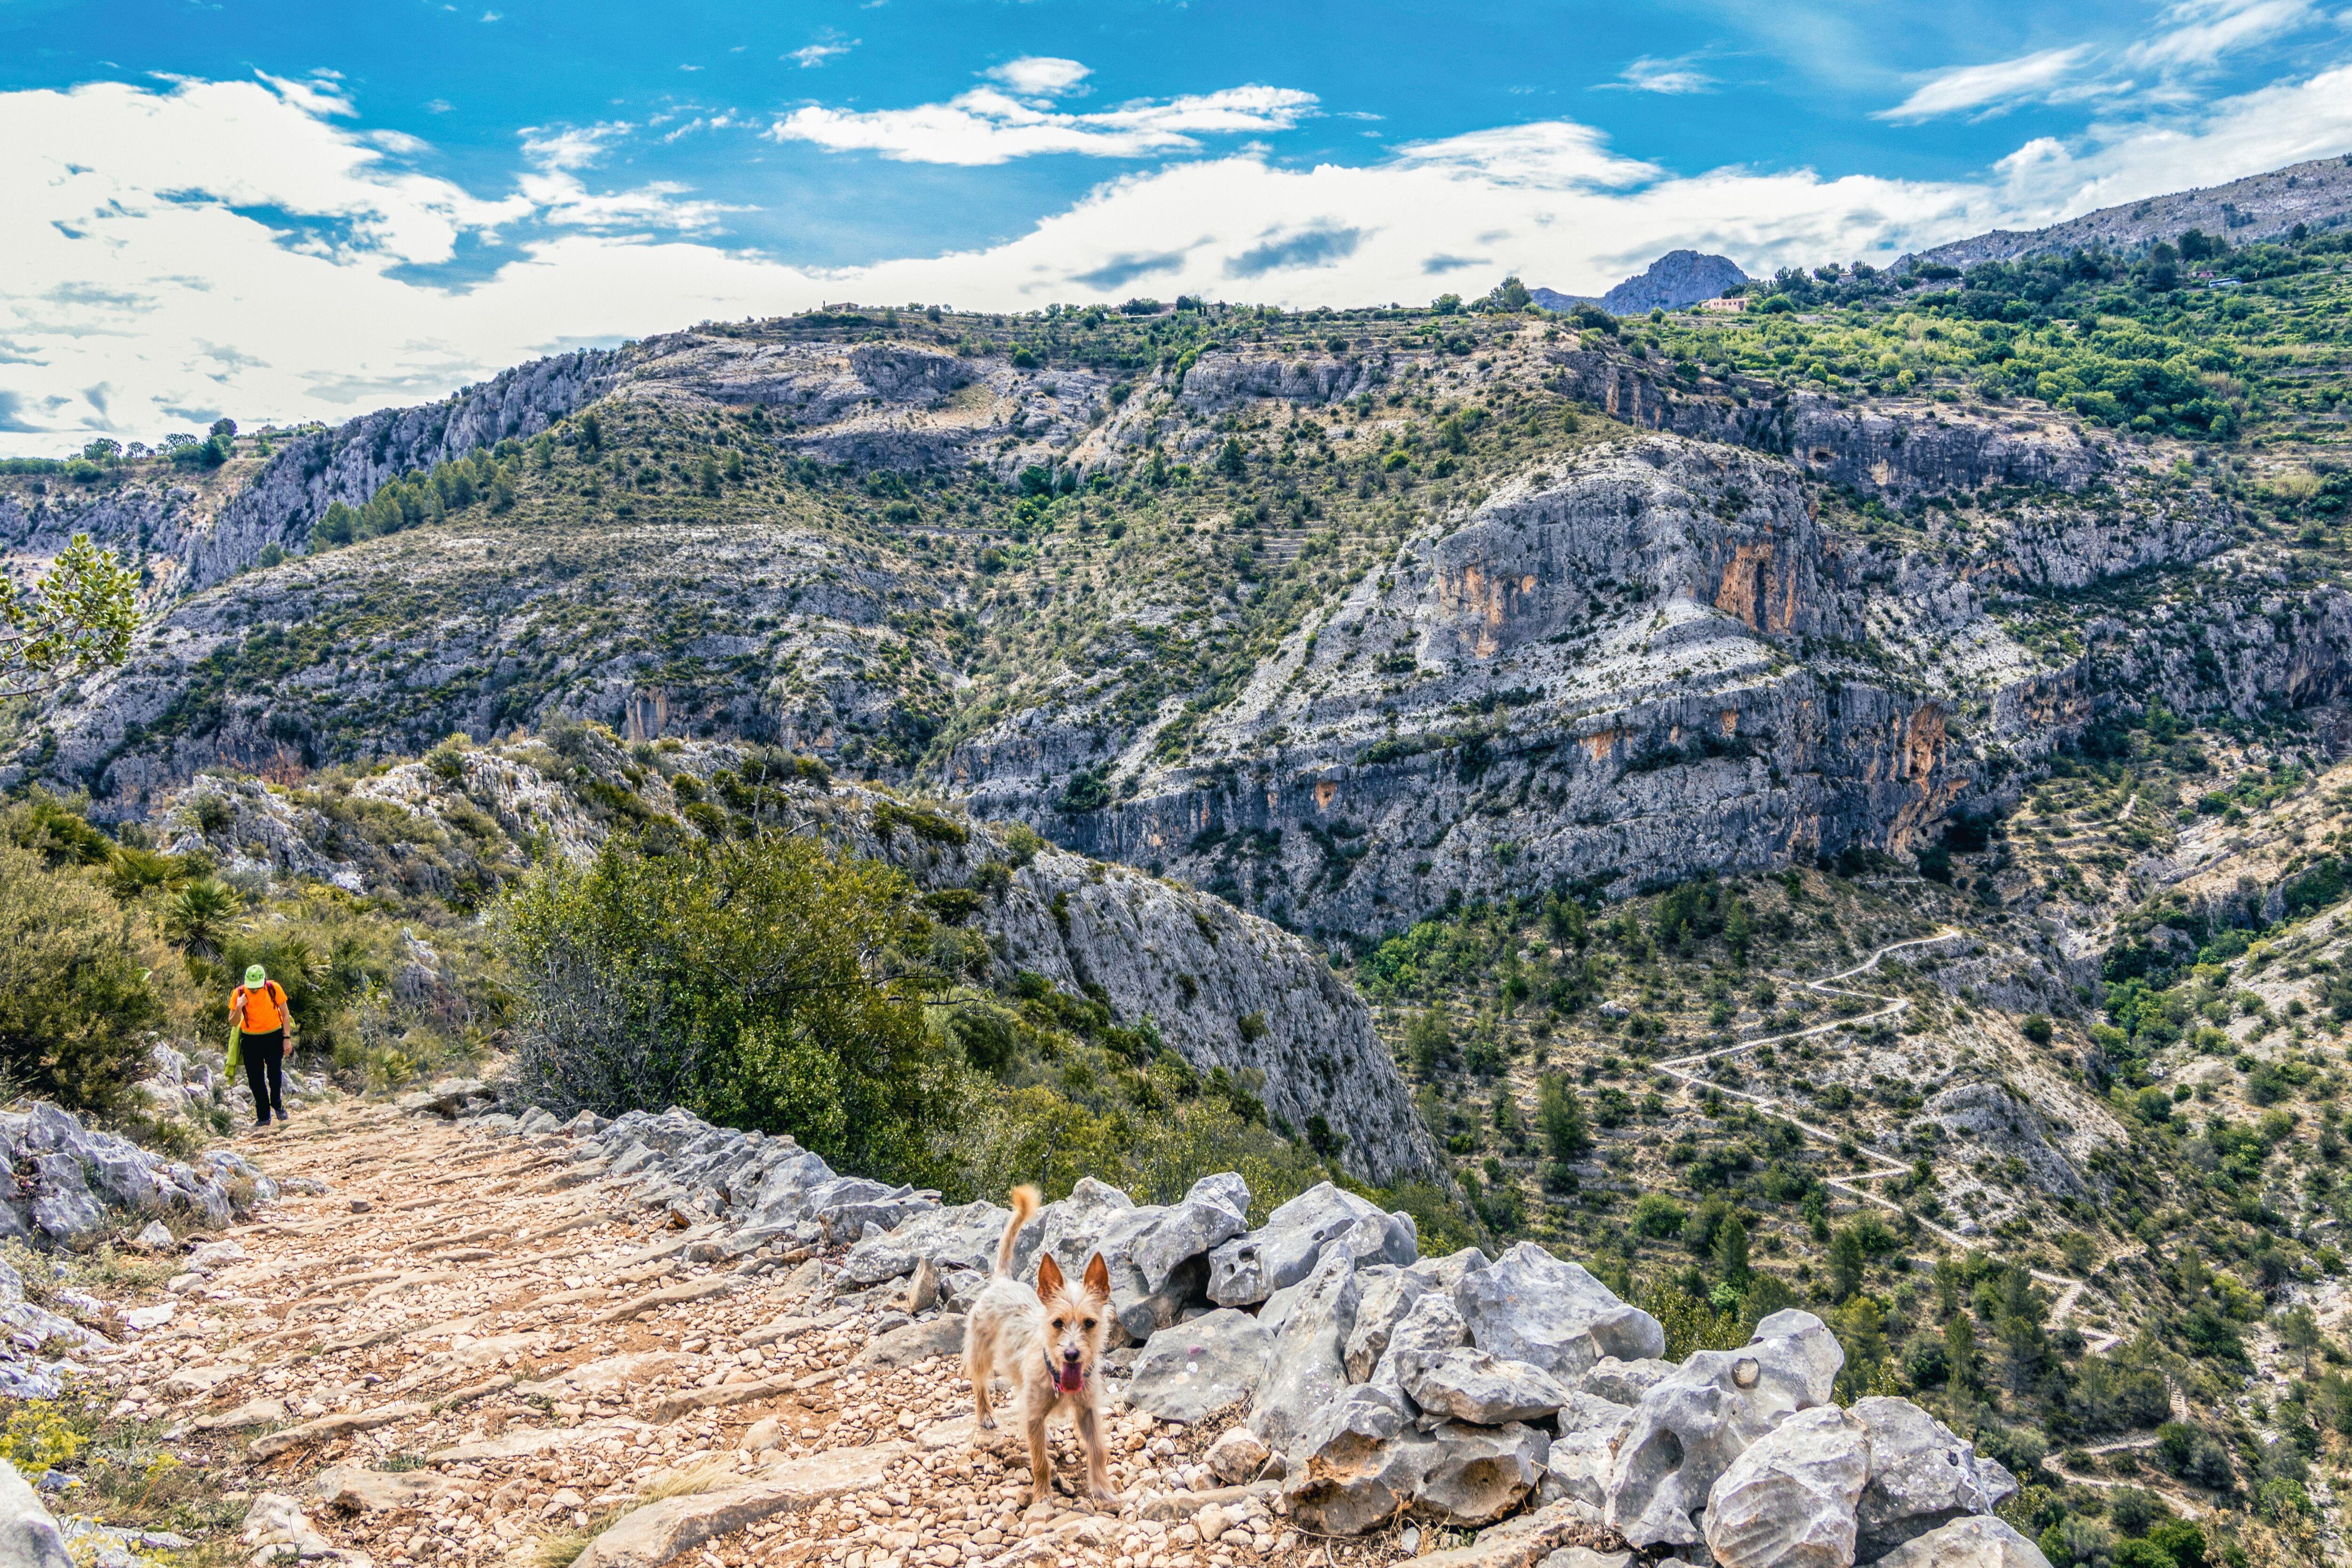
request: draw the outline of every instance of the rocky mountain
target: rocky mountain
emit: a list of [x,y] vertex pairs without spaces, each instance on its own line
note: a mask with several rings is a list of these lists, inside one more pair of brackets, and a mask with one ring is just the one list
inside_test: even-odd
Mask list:
[[1642,273],[1622,282],[1597,298],[1568,295],[1543,287],[1530,290],[1534,302],[1545,309],[1565,311],[1580,305],[1592,305],[1618,316],[1643,315],[1654,308],[1675,310],[1722,295],[1727,289],[1748,280],[1743,271],[1727,257],[1682,248],[1663,255]]
[[1995,230],[1898,258],[1894,270],[1916,273],[1930,266],[1965,269],[1979,263],[2093,248],[2130,251],[2159,239],[2174,239],[2192,228],[2235,244],[2276,238],[2300,225],[2314,229],[2338,227],[2352,214],[2352,154],[2314,160],[2216,186],[2180,192],[2103,208],[2036,231]]
[[[446,404],[289,440],[229,494],[157,499],[135,475],[110,492],[13,493],[25,539],[52,538],[70,518],[210,507],[212,524],[177,533],[159,613],[127,670],[67,695],[28,736],[19,766],[93,791],[103,813],[136,818],[198,770],[295,768],[368,755],[416,755],[453,730],[488,739],[568,712],[634,737],[743,736],[944,793],[1080,850],[1185,880],[1297,928],[1370,936],[1455,899],[1568,882],[1623,888],[1869,848],[1907,857],[1953,818],[2010,800],[2017,768],[2068,737],[2116,691],[2160,691],[2176,710],[2326,709],[2345,680],[2342,591],[2263,550],[2235,476],[2043,404],[2000,406],[1891,385],[1866,398],[1718,360],[1702,330],[1677,347],[1527,321],[1373,312],[1289,322],[1186,313],[1012,323],[907,318],[710,328],[521,371]],[[336,548],[321,533],[338,505],[375,535]],[[2122,585],[2162,616],[2114,615],[2093,599]]]

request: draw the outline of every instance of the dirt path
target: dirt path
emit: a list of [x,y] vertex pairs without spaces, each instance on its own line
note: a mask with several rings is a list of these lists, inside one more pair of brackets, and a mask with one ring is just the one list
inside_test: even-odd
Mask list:
[[[1151,1568],[1301,1560],[1305,1547],[1272,1507],[1272,1486],[1203,1494],[1181,1434],[1124,1412],[1111,1417],[1113,1480],[1129,1498],[1117,1513],[1025,1511],[1026,1457],[972,1448],[957,1349],[961,1320],[937,1314],[909,1324],[884,1289],[835,1299],[822,1260],[793,1251],[729,1257],[716,1227],[686,1229],[634,1202],[635,1177],[611,1177],[562,1136],[519,1137],[344,1103],[238,1144],[275,1176],[324,1181],[324,1195],[285,1198],[224,1237],[239,1254],[176,1281],[172,1317],[94,1368],[124,1415],[170,1421],[251,1513],[241,1557],[274,1541],[384,1568],[497,1563],[634,1568],[680,1559],[705,1564],[821,1563],[831,1568],[961,1568],[1047,1561]],[[1340,1558],[1363,1563],[1397,1555],[1393,1533],[1341,1546]],[[1055,1428],[1061,1474],[1076,1473],[1066,1433]]]
[[[1706,1082],[1696,1070],[1714,1060],[1898,1016],[1911,1007],[1909,999],[1855,990],[1837,983],[1868,972],[1892,953],[1962,938],[1965,934],[1946,927],[1929,936],[1883,945],[1856,965],[1816,979],[1778,977],[1822,995],[1856,997],[1881,1005],[1875,1009],[1800,1029],[1751,1038],[1734,1044],[1660,1061],[1653,1066],[1691,1087]],[[1880,1168],[1844,1176],[1823,1176],[1824,1185],[1857,1202],[1871,1204],[1898,1215],[1904,1212],[1897,1203],[1857,1184],[1908,1172],[1910,1166],[1865,1145],[1856,1145],[1859,1154]],[[1769,1096],[1707,1084],[1717,1092],[1770,1111],[1818,1142],[1833,1147],[1843,1141],[1840,1135],[1811,1124]],[[2049,1326],[2058,1328],[2074,1309],[2086,1287],[2086,1281],[2030,1269],[2032,1279],[2057,1289],[2049,1315]],[[1965,1251],[1978,1244],[1945,1227],[1913,1215],[1921,1228]],[[2102,1354],[2121,1341],[2118,1334],[2102,1333],[2084,1337],[2087,1348]],[[2114,1258],[2110,1256],[2088,1272],[2095,1274]]]

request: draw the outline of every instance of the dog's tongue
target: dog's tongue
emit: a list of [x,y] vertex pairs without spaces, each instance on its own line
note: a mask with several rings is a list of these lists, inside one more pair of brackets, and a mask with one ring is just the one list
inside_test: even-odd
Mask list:
[[1076,1392],[1082,1387],[1083,1380],[1082,1369],[1078,1364],[1065,1361],[1062,1364],[1057,1374],[1057,1386],[1061,1392]]

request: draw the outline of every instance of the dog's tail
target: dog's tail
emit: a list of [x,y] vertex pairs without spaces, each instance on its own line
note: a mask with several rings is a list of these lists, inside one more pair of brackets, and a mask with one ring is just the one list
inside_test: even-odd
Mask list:
[[1012,1270],[1017,1236],[1021,1228],[1038,1210],[1041,1200],[1039,1192],[1034,1186],[1024,1185],[1013,1188],[1011,1193],[1012,1215],[1000,1243],[993,1273],[997,1276],[1009,1276]]

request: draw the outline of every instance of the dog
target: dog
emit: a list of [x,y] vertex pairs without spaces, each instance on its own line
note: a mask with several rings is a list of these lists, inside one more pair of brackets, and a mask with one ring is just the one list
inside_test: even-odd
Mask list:
[[1011,1273],[1018,1232],[1040,1207],[1037,1189],[1024,1185],[1011,1193],[1013,1215],[1001,1240],[992,1276],[968,1314],[964,1352],[978,1428],[993,1429],[991,1379],[1001,1374],[1012,1385],[1028,1444],[1033,1482],[1031,1506],[1044,1501],[1051,1492],[1052,1474],[1046,1442],[1046,1422],[1055,1412],[1067,1408],[1086,1452],[1088,1492],[1098,1502],[1116,1499],[1108,1479],[1097,1368],[1108,1330],[1110,1285],[1108,1266],[1099,1252],[1092,1257],[1074,1290],[1050,1254],[1041,1257],[1034,1290]]

